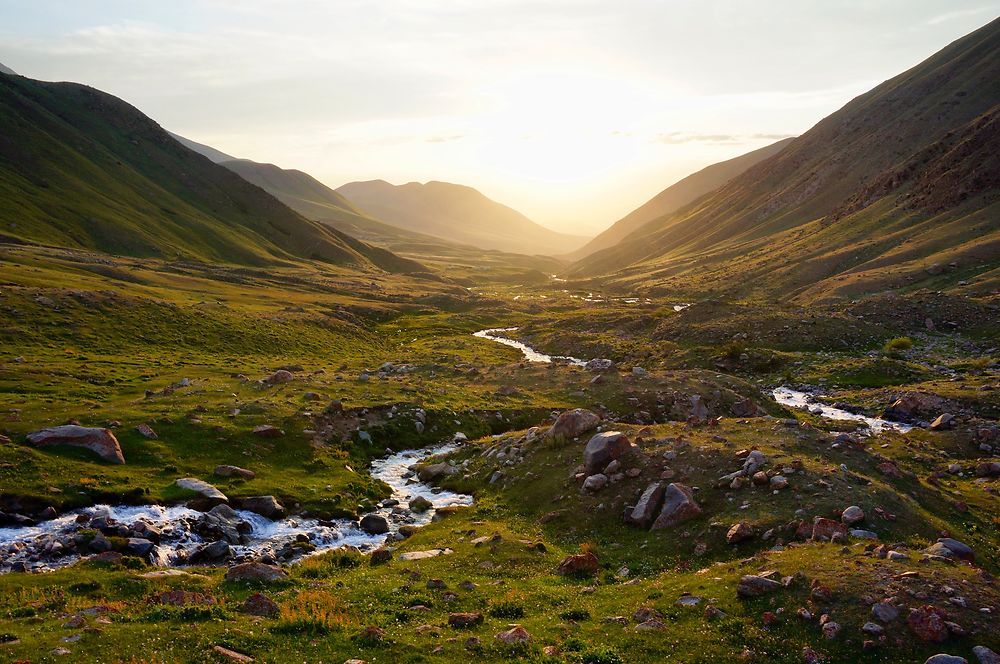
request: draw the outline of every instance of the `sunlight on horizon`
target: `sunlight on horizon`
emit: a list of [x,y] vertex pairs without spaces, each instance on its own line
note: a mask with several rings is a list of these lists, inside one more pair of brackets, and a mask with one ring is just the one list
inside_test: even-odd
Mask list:
[[624,8],[592,0],[502,0],[475,6],[447,1],[392,0],[375,6],[362,2],[178,2],[166,9],[112,1],[96,8],[85,3],[41,2],[27,8],[0,0],[8,20],[0,30],[0,62],[31,78],[80,81],[122,97],[172,131],[232,155],[305,171],[334,188],[353,180],[383,179],[394,183],[439,180],[468,185],[556,230],[594,235],[672,183],[701,168],[802,132],[856,96],[994,17],[998,2],[888,2],[839,8],[787,1],[761,8],[722,2],[635,2]]

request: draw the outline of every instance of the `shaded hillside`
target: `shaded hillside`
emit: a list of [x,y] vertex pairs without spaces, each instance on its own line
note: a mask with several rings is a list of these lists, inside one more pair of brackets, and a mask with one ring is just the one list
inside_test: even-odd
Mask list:
[[17,73],[8,67],[0,63],[0,73],[4,74],[13,75],[17,75]]
[[682,179],[664,190],[638,208],[616,222],[581,248],[570,255],[571,259],[578,260],[597,251],[611,247],[649,222],[675,211],[723,185],[752,166],[776,154],[786,147],[794,138],[786,138],[775,143],[728,160],[708,166]]
[[172,137],[186,147],[191,150],[206,157],[216,163],[220,163],[237,159],[237,158],[227,154],[210,146],[200,143],[171,132],[166,132]]
[[248,181],[259,186],[305,217],[315,220],[339,220],[355,222],[365,219],[346,198],[309,175],[299,170],[283,169],[275,165],[255,162],[243,159],[221,161],[221,165],[238,174]]
[[478,247],[527,254],[565,254],[581,246],[586,238],[559,233],[540,226],[515,210],[491,200],[473,188],[444,182],[412,183],[397,186],[381,180],[345,184],[337,190],[360,210],[382,221],[408,230]]
[[996,108],[1000,98],[1000,19],[959,40],[917,66],[857,98],[794,141],[778,155],[747,170],[721,188],[677,212],[653,221],[615,246],[576,262],[570,273],[579,276],[614,273],[613,280],[629,287],[706,292],[768,292],[814,299],[834,295],[845,296],[925,285],[952,285],[978,278],[982,289],[994,287],[1000,252],[1000,210],[996,177]]
[[12,240],[84,248],[132,256],[180,257],[258,264],[300,257],[363,267],[378,262],[393,268],[394,260],[325,226],[301,217],[266,192],[178,143],[156,123],[122,100],[89,87],[70,83],[50,83],[3,75],[0,79],[0,196],[6,203],[0,211],[0,233]]

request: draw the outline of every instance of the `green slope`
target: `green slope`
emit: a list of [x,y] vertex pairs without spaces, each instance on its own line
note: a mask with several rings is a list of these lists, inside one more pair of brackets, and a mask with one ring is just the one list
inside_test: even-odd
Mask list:
[[5,203],[0,212],[0,233],[9,240],[85,248],[132,256],[179,257],[260,265],[295,258],[315,259],[370,268],[374,262],[391,263],[386,257],[318,223],[303,218],[264,191],[175,141],[156,123],[122,100],[89,87],[70,83],[50,83],[3,75],[0,79],[0,197]]
[[613,246],[649,222],[675,211],[723,185],[752,166],[776,154],[786,147],[794,138],[786,138],[769,145],[731,159],[708,166],[682,179],[664,190],[638,208],[613,224],[581,248],[570,255],[571,259],[578,260],[596,252]]
[[[765,292],[814,298],[871,292],[980,279],[982,289],[995,282],[1000,236],[997,208],[995,117],[1000,95],[1000,19],[959,40],[917,66],[857,98],[788,145],[784,150],[681,210],[648,223],[620,243],[577,262],[569,271],[576,276],[613,274],[612,280],[625,287],[700,292]],[[933,263],[954,264],[943,278]],[[968,182],[957,173],[978,178]]]

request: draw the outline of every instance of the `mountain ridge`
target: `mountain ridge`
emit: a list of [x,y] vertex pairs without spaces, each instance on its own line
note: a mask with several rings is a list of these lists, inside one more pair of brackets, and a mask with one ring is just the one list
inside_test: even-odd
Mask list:
[[394,185],[384,180],[350,182],[335,189],[358,209],[383,222],[409,230],[472,246],[524,254],[564,254],[582,245],[587,238],[560,233],[537,224],[516,210],[491,199],[470,186],[438,181],[416,182]]
[[[937,211],[933,229],[924,224],[931,213],[902,205],[905,191],[919,181],[926,187],[945,189],[948,184],[915,177],[926,168],[917,155],[988,114],[1000,101],[1000,93],[992,83],[1000,78],[1000,20],[994,21],[851,101],[786,146],[779,154],[755,165],[720,188],[681,210],[653,221],[611,248],[600,251],[572,265],[567,272],[576,277],[610,276],[613,283],[657,289],[699,287],[714,292],[756,292],[793,293],[806,297],[849,296],[888,289],[908,288],[927,281],[926,265],[943,262],[951,254],[968,256],[972,250],[965,239],[974,227],[990,262],[996,260],[992,239],[997,230],[995,201],[987,184],[977,194],[979,201],[962,200],[948,212]],[[912,172],[907,185],[865,196],[861,192],[881,178],[891,182],[907,162]],[[910,245],[905,255],[883,242],[886,236]],[[941,239],[940,225],[950,226],[949,239]],[[993,125],[984,119],[983,131]]]

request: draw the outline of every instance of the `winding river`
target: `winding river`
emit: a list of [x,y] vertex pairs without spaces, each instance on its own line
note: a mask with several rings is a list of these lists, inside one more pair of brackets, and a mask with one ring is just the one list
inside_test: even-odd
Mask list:
[[[396,534],[402,525],[420,526],[430,522],[436,510],[444,507],[472,505],[473,497],[433,487],[418,480],[409,467],[425,458],[452,451],[457,445],[449,444],[417,450],[405,450],[374,461],[371,470],[372,476],[388,484],[392,490],[391,498],[383,501],[375,512],[389,522],[390,533],[373,535],[361,530],[356,521],[345,519],[326,521],[294,517],[273,521],[250,511],[237,510],[237,516],[251,526],[244,543],[230,547],[235,559],[249,559],[276,555],[281,548],[304,537],[316,548],[311,553],[352,546],[369,552]],[[71,538],[81,527],[77,517],[108,517],[120,526],[131,526],[142,521],[161,531],[160,541],[150,556],[152,561],[163,566],[174,565],[207,541],[192,530],[194,524],[202,517],[201,513],[184,506],[116,506],[98,505],[62,514],[57,518],[29,526],[0,529],[0,572],[8,572],[16,565],[34,571],[45,571],[71,564],[81,557],[75,553],[52,552],[52,544]],[[421,514],[406,509],[406,503],[419,496],[430,501],[434,507]]]
[[[785,385],[772,389],[771,397],[779,404],[835,420],[855,421],[865,425],[871,432],[894,431],[905,432],[913,429],[910,425],[857,414],[821,403],[811,393],[795,390]],[[488,339],[520,350],[528,361],[541,363],[564,362],[576,366],[585,366],[588,361],[573,357],[548,355],[540,352],[528,345],[505,336],[501,333],[517,331],[517,326],[508,328],[493,328],[476,332],[473,336]],[[682,309],[688,305],[678,305]]]

